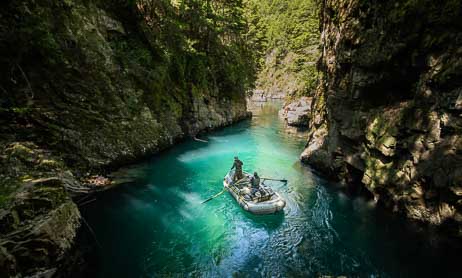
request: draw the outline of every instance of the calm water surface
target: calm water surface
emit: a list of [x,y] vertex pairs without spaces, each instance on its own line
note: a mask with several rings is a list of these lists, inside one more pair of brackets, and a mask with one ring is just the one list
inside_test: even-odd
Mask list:
[[[86,206],[84,214],[102,248],[98,250],[99,265],[96,275],[100,277],[149,277],[178,276],[221,277],[315,277],[323,275],[344,275],[355,277],[461,277],[457,270],[458,255],[432,249],[413,234],[403,229],[403,223],[380,214],[373,204],[359,198],[350,198],[320,178],[298,160],[304,144],[303,140],[287,133],[277,115],[277,105],[265,104],[251,121],[243,122],[205,136],[209,143],[188,141],[173,148],[140,165],[133,166],[127,173],[137,178],[134,183],[121,186],[98,197],[98,201]],[[281,193],[288,202],[283,213],[266,216],[255,216],[243,211],[229,195],[225,194],[205,204],[199,202],[222,190],[222,178],[231,166],[235,154],[244,162],[244,170],[259,172],[261,176],[289,179],[287,184],[272,182],[273,189]]]

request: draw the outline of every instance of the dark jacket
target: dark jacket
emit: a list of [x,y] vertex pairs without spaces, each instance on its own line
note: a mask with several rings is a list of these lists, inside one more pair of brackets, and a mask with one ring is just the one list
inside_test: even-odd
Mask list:
[[231,169],[237,168],[235,169],[238,171],[242,171],[242,168],[243,162],[238,159],[236,160],[235,160]]

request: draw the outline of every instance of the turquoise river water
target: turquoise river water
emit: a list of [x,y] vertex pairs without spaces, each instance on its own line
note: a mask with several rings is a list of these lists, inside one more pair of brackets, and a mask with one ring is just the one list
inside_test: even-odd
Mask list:
[[[85,206],[83,214],[94,232],[100,247],[95,251],[98,263],[94,275],[100,277],[309,277],[327,275],[357,277],[460,277],[457,254],[433,247],[430,240],[410,231],[405,223],[382,212],[370,202],[345,195],[337,186],[320,178],[308,167],[298,161],[305,142],[302,138],[287,133],[277,115],[277,105],[266,104],[256,109],[254,118],[203,136],[209,143],[190,140],[158,155],[146,162],[130,167],[127,172],[135,181],[101,194],[97,201]],[[259,172],[262,177],[287,178],[289,183],[271,182],[273,189],[281,193],[288,203],[282,214],[255,216],[243,211],[227,193],[205,204],[200,202],[222,190],[222,179],[231,166],[235,154],[244,162],[244,170]]]

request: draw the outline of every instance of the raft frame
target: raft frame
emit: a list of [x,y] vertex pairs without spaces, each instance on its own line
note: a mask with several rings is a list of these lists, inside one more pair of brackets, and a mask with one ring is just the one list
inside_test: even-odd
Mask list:
[[[264,189],[271,194],[270,199],[268,200],[258,202],[258,199],[246,200],[240,192],[241,190],[233,183],[233,178],[235,171],[231,169],[224,178],[223,182],[223,186],[243,209],[250,212],[250,213],[262,215],[263,214],[272,214],[283,210],[286,204],[285,200],[276,192],[272,190],[269,186],[260,183],[260,187]],[[246,183],[249,183],[251,174],[243,171],[244,176],[247,180]]]

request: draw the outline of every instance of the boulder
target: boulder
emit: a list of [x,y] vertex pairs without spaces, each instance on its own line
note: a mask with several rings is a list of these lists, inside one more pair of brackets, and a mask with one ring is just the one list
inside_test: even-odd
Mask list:
[[306,127],[308,126],[309,116],[311,109],[312,98],[308,97],[303,97],[286,105],[280,112],[280,116],[286,121],[289,126]]

